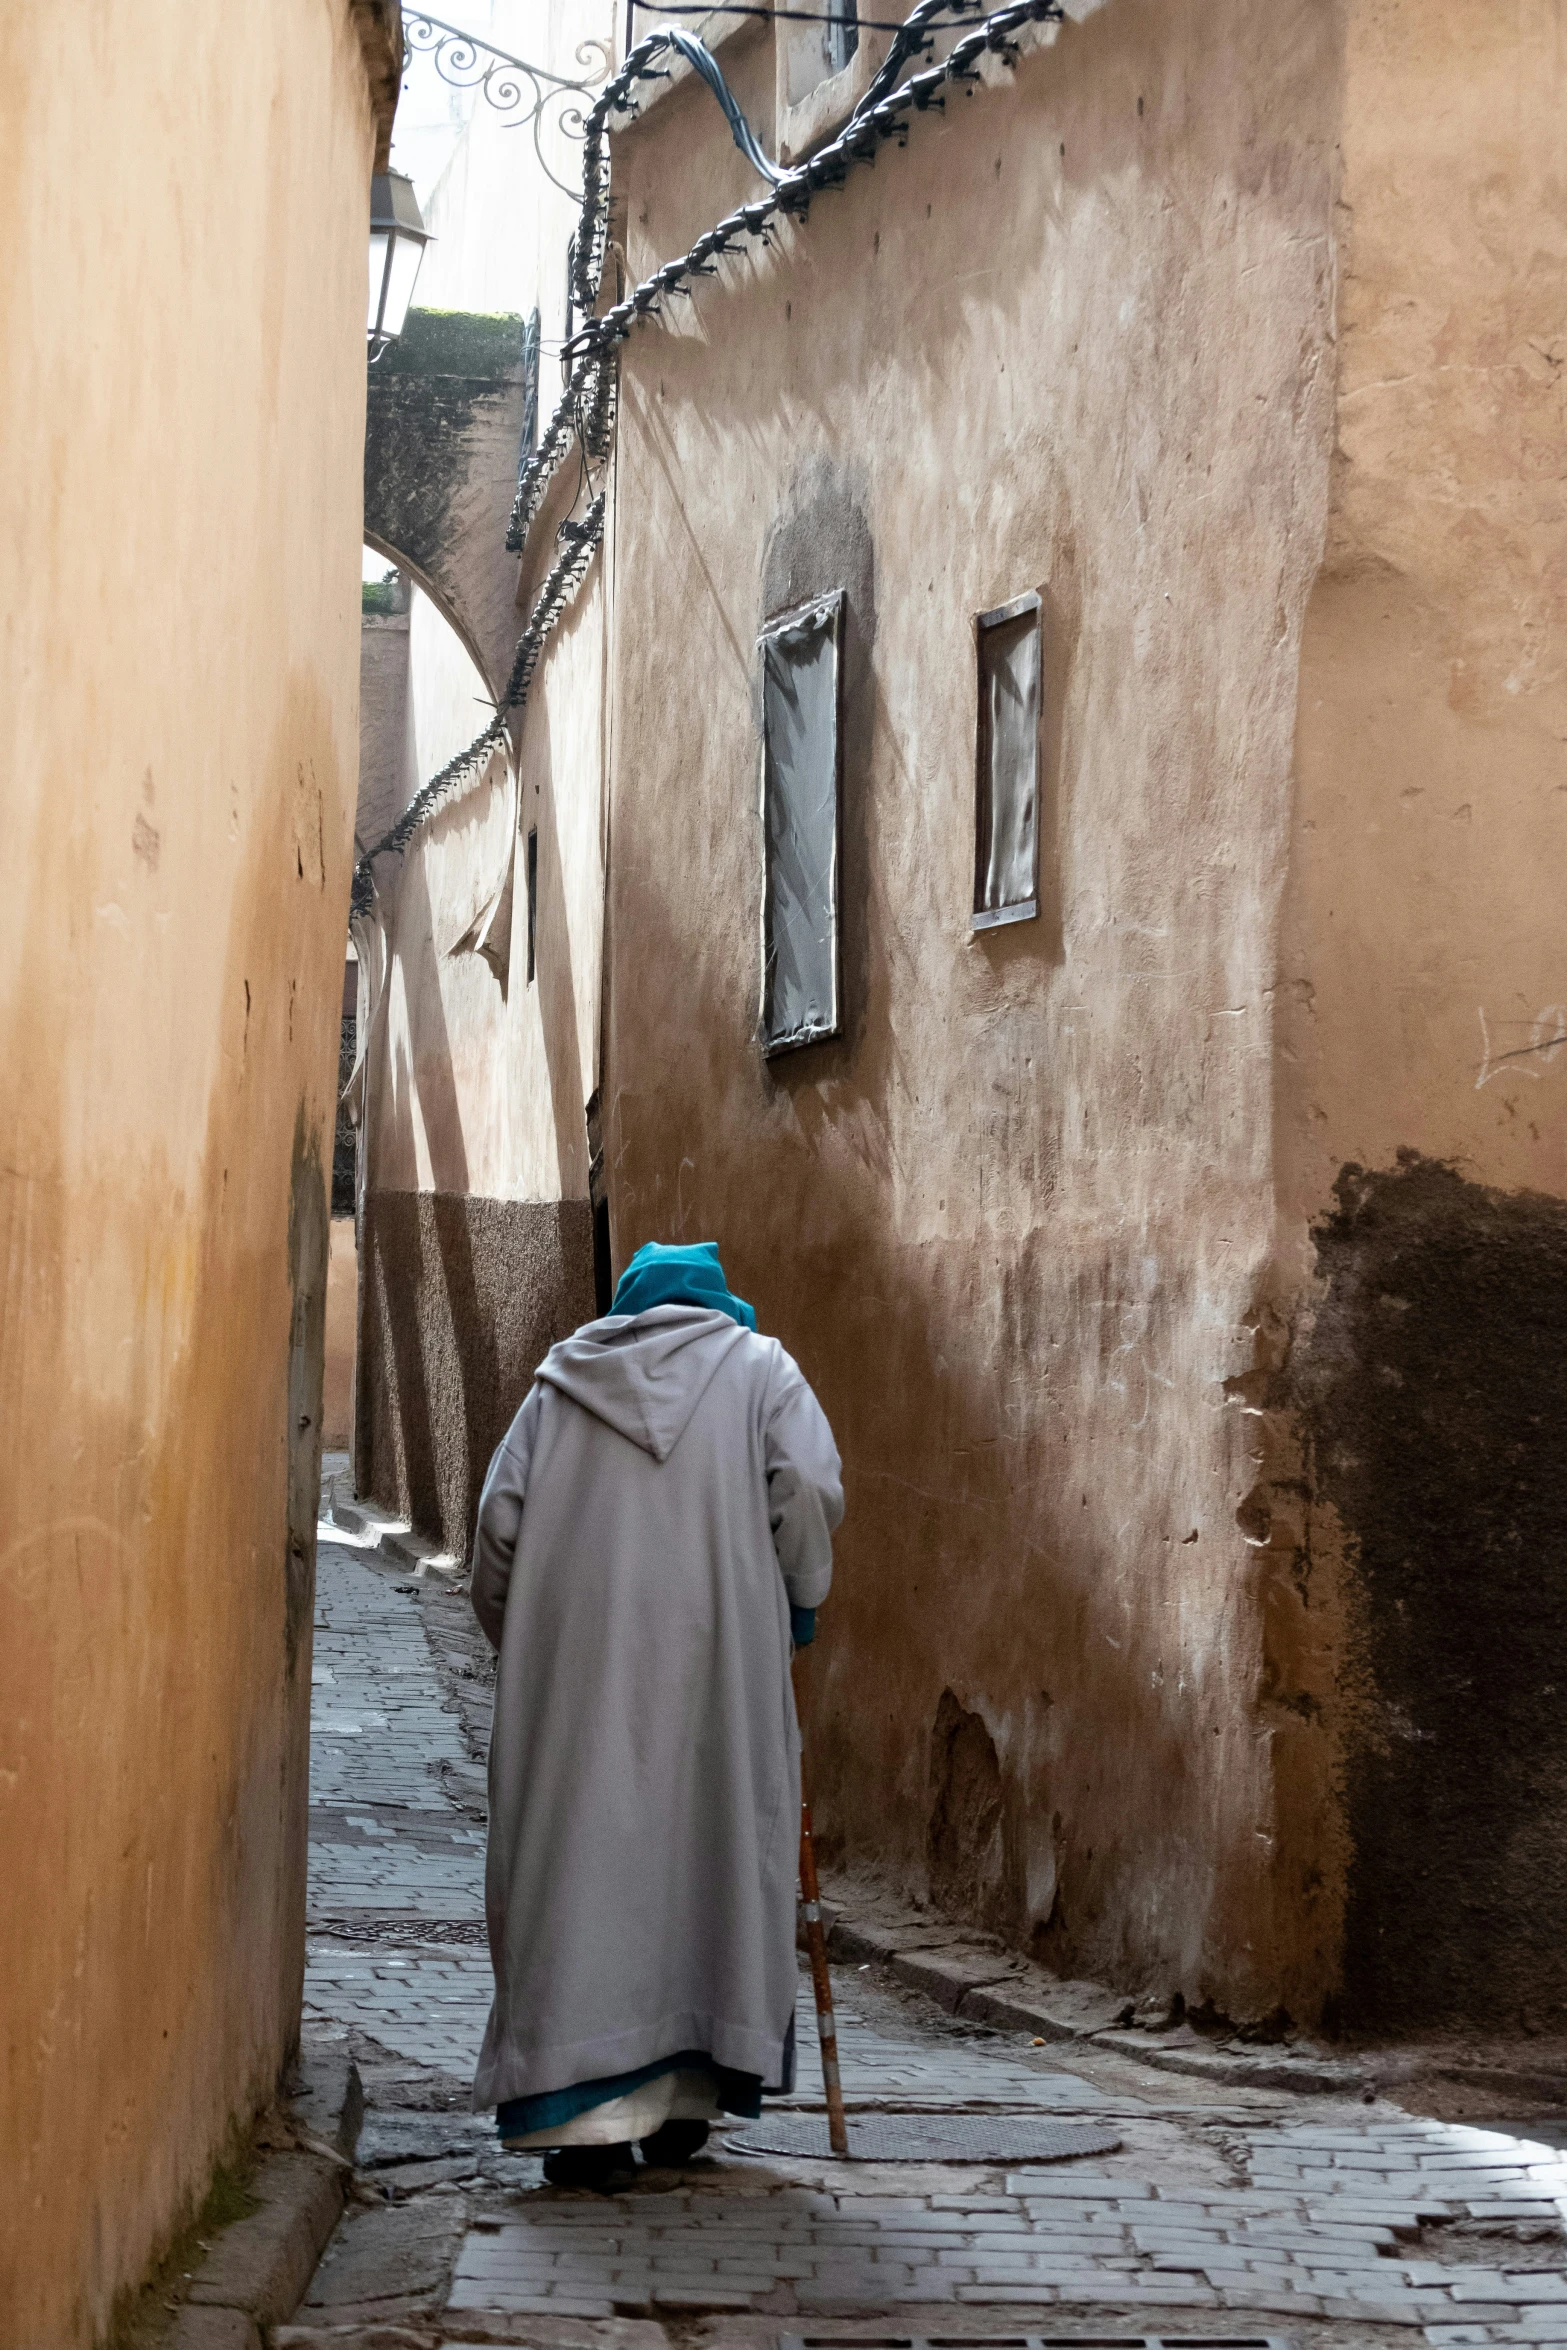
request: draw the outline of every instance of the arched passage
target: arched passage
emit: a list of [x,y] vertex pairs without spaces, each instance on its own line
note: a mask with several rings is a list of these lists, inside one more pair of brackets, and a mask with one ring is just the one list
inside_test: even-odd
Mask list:
[[403,567],[430,597],[465,644],[495,698],[508,672],[516,640],[517,556],[506,553],[505,535],[521,450],[525,395],[520,316],[411,310],[402,336],[369,371],[364,469],[364,531],[366,542]]

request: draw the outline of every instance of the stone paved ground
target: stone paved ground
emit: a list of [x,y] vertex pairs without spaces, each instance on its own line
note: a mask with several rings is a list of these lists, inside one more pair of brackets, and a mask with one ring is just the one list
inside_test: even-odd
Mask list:
[[[963,2026],[869,1968],[839,1973],[841,2055],[850,2102],[888,2109],[1080,2115],[1119,2132],[1115,2154],[1051,2167],[853,2164],[746,2157],[722,2145],[685,2173],[644,2172],[634,2190],[606,2199],[545,2189],[537,2160],[504,2156],[465,2098],[490,1994],[480,1930],[484,1830],[477,1797],[484,1660],[461,1596],[398,1574],[324,1528],[318,1570],[307,2029],[351,2045],[367,2084],[367,2113],[354,2200],[287,2343],[446,2345],[525,2340],[558,2347],[766,2340],[793,2333],[909,2338],[1177,2336],[1210,2344],[1285,2334],[1333,2342],[1567,2343],[1567,2163],[1551,2145],[1372,2105],[1215,2089],[1074,2044],[1069,2052]],[[820,2105],[812,2018],[802,1988],[799,2105]]]

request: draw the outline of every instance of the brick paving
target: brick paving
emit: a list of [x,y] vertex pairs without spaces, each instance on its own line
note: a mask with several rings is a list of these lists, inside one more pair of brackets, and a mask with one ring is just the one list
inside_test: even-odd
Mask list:
[[[543,2189],[538,2165],[485,2152],[478,2117],[433,2121],[408,2107],[453,2105],[474,2064],[491,1982],[484,1948],[435,1939],[435,1930],[472,1935],[482,1914],[483,1827],[446,1790],[474,1782],[473,1729],[436,1671],[420,1592],[350,1546],[323,1538],[319,1562],[306,2026],[352,2045],[367,2075],[370,2191],[407,2194],[410,2227],[435,2194],[465,2195],[448,2282],[416,2306],[447,2340],[526,2320],[678,2316],[680,2323],[841,2318],[1006,2315],[1122,2310],[1136,2329],[1215,2331],[1226,2313],[1362,2341],[1367,2325],[1442,2345],[1560,2344],[1567,2350],[1567,2163],[1555,2148],[1514,2136],[1326,2098],[1216,2096],[1113,2056],[1034,2050],[1024,2038],[982,2034],[854,1969],[839,1974],[840,2047],[850,2102],[886,2109],[1083,2113],[1122,2130],[1122,2151],[1089,2164],[1036,2167],[843,2165],[740,2156],[721,2144],[689,2173],[651,2173],[629,2192],[606,2199]],[[311,2292],[319,2315],[352,2295],[357,2316],[406,2316],[415,2306],[390,2273],[384,2295],[367,2287],[363,2214],[350,2213]],[[802,1985],[798,2104],[820,2103],[813,2019]],[[383,2072],[399,2111],[377,2111]],[[455,1612],[437,1646],[451,1650]]]
[[1248,2185],[1194,2188],[1155,2175],[1060,2168],[1011,2172],[991,2190],[925,2189],[912,2167],[889,2194],[883,2165],[877,2192],[828,2192],[777,2167],[767,2189],[726,2196],[707,2187],[654,2196],[632,2193],[603,2202],[531,2197],[512,2217],[484,2220],[463,2243],[449,2305],[453,2315],[489,2310],[600,2317],[648,2306],[752,2309],[784,2287],[794,2308],[825,2315],[933,2305],[1160,2307],[1346,2319],[1421,2328],[1431,2342],[1567,2341],[1567,2273],[1409,2257],[1408,2240],[1438,2222],[1558,2222],[1567,2200],[1567,2167],[1554,2150],[1436,2123],[1304,2125],[1244,2133]]

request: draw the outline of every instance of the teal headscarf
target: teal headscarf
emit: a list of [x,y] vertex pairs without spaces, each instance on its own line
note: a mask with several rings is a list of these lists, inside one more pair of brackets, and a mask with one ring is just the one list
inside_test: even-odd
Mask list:
[[730,1293],[715,1242],[685,1245],[646,1244],[636,1252],[620,1278],[610,1311],[615,1316],[633,1316],[658,1305],[681,1304],[722,1312],[749,1331],[756,1331],[756,1314],[751,1305]]

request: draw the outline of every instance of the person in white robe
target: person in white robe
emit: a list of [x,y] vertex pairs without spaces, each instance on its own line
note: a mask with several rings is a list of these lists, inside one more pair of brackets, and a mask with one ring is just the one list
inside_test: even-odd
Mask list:
[[800,1750],[790,1673],[791,1643],[809,1639],[832,1578],[832,1536],[843,1510],[839,1457],[824,1413],[795,1363],[728,1288],[715,1244],[640,1249],[618,1284],[611,1312],[552,1348],[490,1465],[480,1502],[472,1569],[472,1605],[499,1657],[490,1752],[486,1914],[496,1990],[473,2088],[476,2108],[494,2107],[508,2147],[547,2150],[546,2175],[555,2184],[606,2185],[633,2160],[689,2160],[721,2113],[757,2115],[761,2094],[792,2089]]

